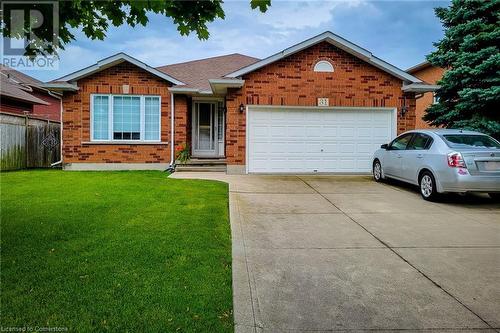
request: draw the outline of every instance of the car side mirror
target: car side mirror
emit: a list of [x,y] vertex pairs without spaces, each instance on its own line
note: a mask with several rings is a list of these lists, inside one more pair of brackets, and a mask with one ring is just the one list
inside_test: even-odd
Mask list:
[[383,149],[388,150],[388,144],[382,144],[380,147]]

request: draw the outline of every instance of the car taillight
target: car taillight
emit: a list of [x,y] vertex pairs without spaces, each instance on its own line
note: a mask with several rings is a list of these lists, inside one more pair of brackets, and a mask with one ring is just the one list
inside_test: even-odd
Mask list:
[[448,159],[448,165],[451,167],[466,168],[466,165],[464,160],[461,154],[457,152],[452,152],[447,155]]

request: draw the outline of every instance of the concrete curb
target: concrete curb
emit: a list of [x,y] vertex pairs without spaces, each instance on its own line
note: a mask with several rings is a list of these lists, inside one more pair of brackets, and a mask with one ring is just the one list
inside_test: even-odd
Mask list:
[[256,332],[256,326],[254,308],[252,302],[252,297],[251,284],[247,262],[243,232],[242,227],[242,221],[237,201],[236,194],[230,192],[229,197],[230,220],[232,240],[232,256],[233,300],[233,308],[235,328],[236,333]]

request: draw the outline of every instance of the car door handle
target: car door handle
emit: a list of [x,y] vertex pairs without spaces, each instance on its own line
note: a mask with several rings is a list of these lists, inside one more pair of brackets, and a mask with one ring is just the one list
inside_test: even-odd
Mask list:
[[423,154],[419,154],[418,153],[417,158],[423,158]]
[[397,154],[397,158],[402,158],[402,155],[401,154]]

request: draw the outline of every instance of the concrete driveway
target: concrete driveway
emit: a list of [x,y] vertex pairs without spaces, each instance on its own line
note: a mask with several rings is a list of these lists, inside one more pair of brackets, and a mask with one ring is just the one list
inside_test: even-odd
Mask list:
[[184,177],[218,179],[230,183],[230,210],[233,241],[233,279],[236,332],[324,332],[347,331],[428,331],[493,332],[500,327],[500,206],[484,196],[452,197],[441,203],[429,203],[421,199],[417,191],[400,184],[377,184],[368,177],[352,176],[234,176],[218,174],[175,173],[174,178]]

